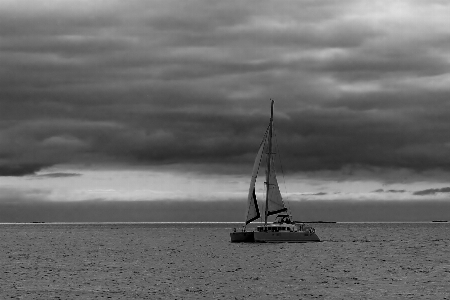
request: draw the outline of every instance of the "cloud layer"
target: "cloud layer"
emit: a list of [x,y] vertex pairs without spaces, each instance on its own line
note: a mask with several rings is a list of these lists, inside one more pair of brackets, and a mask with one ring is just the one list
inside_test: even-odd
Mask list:
[[277,100],[275,122],[279,150],[287,172],[316,172],[365,170],[378,180],[383,180],[384,170],[406,170],[420,174],[432,170],[450,171],[450,108],[448,104],[450,92],[450,5],[443,1],[397,1],[393,4],[382,1],[282,1],[232,1],[209,3],[202,1],[88,1],[80,3],[53,0],[45,3],[4,1],[0,4],[0,176],[17,176],[32,174],[47,167],[62,164],[144,165],[153,166],[172,164],[208,173],[247,173],[268,120],[269,98]]

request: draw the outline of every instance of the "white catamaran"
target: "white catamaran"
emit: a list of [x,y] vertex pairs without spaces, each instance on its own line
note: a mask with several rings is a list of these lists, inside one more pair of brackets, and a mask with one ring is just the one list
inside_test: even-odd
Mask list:
[[[274,161],[272,149],[273,121],[273,106],[274,102],[272,99],[271,104],[271,116],[269,126],[260,145],[253,167],[247,202],[247,210],[245,224],[242,229],[237,230],[235,227],[230,234],[231,238],[231,242],[320,242],[319,238],[316,234],[314,228],[299,222],[293,221],[285,206],[281,195],[276,177]],[[255,188],[256,180],[260,166],[264,160],[266,163],[266,194],[264,218],[264,225],[256,227],[256,231],[246,231],[246,226],[250,223],[260,218],[260,214],[256,197]],[[278,214],[274,222],[268,224],[268,216]]]

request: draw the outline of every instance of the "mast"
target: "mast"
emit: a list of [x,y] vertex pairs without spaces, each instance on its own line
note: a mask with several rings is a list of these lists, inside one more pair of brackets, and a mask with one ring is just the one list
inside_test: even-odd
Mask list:
[[265,212],[265,216],[264,223],[265,227],[267,225],[268,209],[269,198],[270,180],[271,165],[272,145],[272,141],[273,121],[273,110],[274,100],[271,99],[271,114],[269,126],[268,147],[267,171],[266,176],[266,193]]

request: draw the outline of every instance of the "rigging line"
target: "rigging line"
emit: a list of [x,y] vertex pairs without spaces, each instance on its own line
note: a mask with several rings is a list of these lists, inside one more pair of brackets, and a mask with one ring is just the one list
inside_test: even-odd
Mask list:
[[262,140],[260,144],[260,147],[264,142],[265,144],[266,137],[267,137],[270,125],[268,125],[266,129],[265,133]]

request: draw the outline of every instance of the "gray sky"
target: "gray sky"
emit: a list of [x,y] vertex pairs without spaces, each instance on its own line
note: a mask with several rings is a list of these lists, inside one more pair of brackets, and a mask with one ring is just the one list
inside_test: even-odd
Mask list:
[[422,201],[426,198],[439,203],[448,197],[450,172],[450,18],[450,5],[445,1],[202,1],[44,1],[7,1],[0,2],[0,203],[88,201],[203,200],[245,200],[253,160],[268,121],[270,98],[275,99],[275,124],[279,152],[282,158],[288,200],[344,201]]

